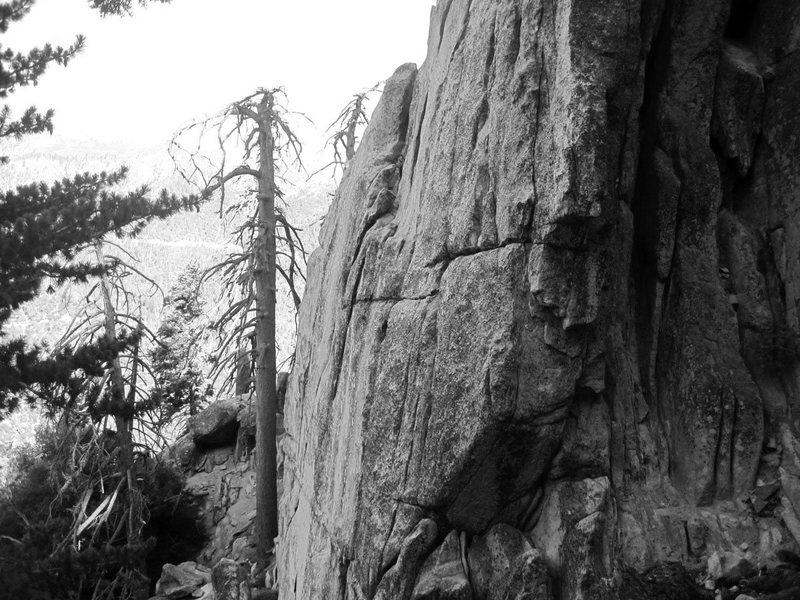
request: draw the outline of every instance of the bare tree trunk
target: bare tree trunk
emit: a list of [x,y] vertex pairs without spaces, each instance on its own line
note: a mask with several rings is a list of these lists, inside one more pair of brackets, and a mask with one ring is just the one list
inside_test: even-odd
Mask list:
[[239,347],[236,362],[235,391],[235,395],[241,396],[248,393],[250,385],[251,355],[244,345]]
[[[278,533],[276,418],[277,409],[275,320],[276,298],[276,277],[278,273],[286,279],[297,305],[300,297],[294,285],[294,276],[300,271],[296,259],[298,247],[302,257],[305,253],[296,229],[276,210],[275,159],[283,152],[294,153],[299,161],[300,143],[285,121],[281,117],[281,107],[276,107],[273,92],[261,89],[231,106],[223,113],[225,118],[235,116],[239,133],[247,133],[245,145],[245,162],[227,173],[221,167],[202,191],[202,197],[207,198],[218,189],[224,190],[226,182],[246,176],[258,179],[257,214],[254,233],[250,228],[254,225],[251,220],[243,231],[248,231],[242,243],[248,247],[246,258],[240,257],[226,264],[252,276],[243,287],[245,317],[255,307],[254,331],[249,330],[250,318],[239,332],[240,336],[246,330],[248,339],[255,339],[252,377],[256,408],[256,541],[261,562],[265,561]],[[287,244],[288,273],[278,267],[276,249],[277,241]],[[258,159],[257,169],[246,163],[255,148]],[[280,223],[285,236],[278,236],[277,228]],[[238,378],[238,391],[243,389],[242,378]],[[255,129],[250,130],[250,124],[255,124]],[[252,283],[256,292],[249,287]],[[230,364],[227,358],[223,364]]]
[[[114,417],[120,451],[121,466],[125,474],[129,500],[128,507],[127,544],[132,544],[138,541],[138,526],[135,522],[134,507],[136,500],[134,493],[133,460],[133,449],[131,425],[131,416],[132,412],[127,405],[132,402],[134,390],[129,400],[125,396],[124,380],[120,361],[118,357],[113,360],[111,367],[112,396],[110,410]],[[111,298],[111,286],[107,273],[102,273],[100,280],[100,288],[104,304],[105,334],[107,340],[112,344],[117,341],[116,330],[116,311]],[[99,264],[105,264],[105,258],[101,241],[95,244],[95,252]]]
[[256,458],[257,462],[256,495],[256,537],[260,560],[264,559],[278,533],[276,442],[276,417],[277,403],[276,380],[275,316],[276,296],[276,230],[274,168],[274,137],[272,131],[273,96],[269,93],[265,93],[258,107],[259,145],[260,152],[258,202],[258,228],[255,257],[256,307],[256,352],[255,375],[256,410]]
[[346,138],[345,154],[346,160],[349,163],[354,156],[356,147],[356,132],[358,124],[359,115],[362,109],[362,101],[359,97],[356,101],[355,107],[348,123]]

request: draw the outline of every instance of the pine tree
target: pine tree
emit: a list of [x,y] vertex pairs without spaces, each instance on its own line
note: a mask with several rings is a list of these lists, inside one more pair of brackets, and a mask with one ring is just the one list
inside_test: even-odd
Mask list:
[[168,418],[187,407],[190,415],[195,414],[206,396],[211,392],[205,384],[205,378],[199,362],[200,345],[203,338],[204,327],[201,321],[203,314],[203,303],[199,296],[199,289],[202,273],[196,263],[190,263],[179,276],[178,281],[174,284],[164,302],[164,314],[161,325],[156,333],[156,342],[150,352],[150,367],[155,375],[156,388],[151,395],[151,403],[161,408],[162,418]]
[[[102,273],[104,266],[75,258],[108,232],[122,233],[124,227],[133,235],[152,219],[165,217],[179,210],[197,206],[198,197],[178,198],[163,191],[157,199],[151,199],[145,186],[127,194],[111,190],[122,182],[127,172],[124,167],[113,172],[81,175],[52,184],[34,183],[0,193],[0,416],[16,407],[21,399],[35,402],[37,386],[58,383],[66,386],[78,369],[85,374],[97,373],[100,363],[107,361],[130,341],[124,337],[114,341],[102,340],[83,348],[65,350],[62,354],[44,359],[36,348],[28,348],[23,341],[2,339],[4,326],[13,311],[38,293],[44,280],[83,280]],[[84,37],[78,36],[73,44],[65,48],[47,45],[22,53],[0,46],[0,98],[5,98],[21,87],[35,85],[51,64],[66,65],[84,46]],[[0,139],[18,139],[25,135],[53,131],[53,110],[42,112],[32,106],[16,120],[7,105],[0,109]],[[35,0],[14,0],[0,4],[0,34],[28,14]],[[90,0],[90,5],[104,15],[129,13],[133,0]]]
[[[160,291],[156,283],[128,261],[136,258],[112,241],[96,241],[93,248],[96,262],[105,267],[84,299],[85,303],[56,347],[56,351],[86,347],[99,340],[114,346],[124,337],[128,346],[101,364],[102,370],[71,378],[67,385],[42,385],[38,391],[62,427],[80,434],[66,453],[80,457],[77,464],[99,459],[101,468],[85,479],[84,491],[72,500],[77,518],[71,522],[65,540],[50,553],[54,557],[65,555],[74,562],[97,556],[98,551],[125,552],[127,557],[124,564],[113,563],[91,573],[69,585],[103,590],[97,598],[133,598],[144,589],[144,562],[150,546],[144,538],[144,528],[149,512],[142,482],[146,477],[151,457],[164,448],[163,428],[183,405],[197,403],[203,376],[194,366],[195,344],[200,332],[196,322],[202,314],[202,307],[196,296],[200,272],[193,266],[184,272],[166,300],[167,314],[164,325],[154,335],[141,318],[141,294],[134,294],[128,286],[130,278],[142,279],[151,284],[154,294]],[[94,497],[97,503],[93,511],[85,510]],[[87,445],[79,441],[85,439],[98,442]],[[123,252],[115,255],[113,247]],[[111,537],[102,537],[105,530]]]

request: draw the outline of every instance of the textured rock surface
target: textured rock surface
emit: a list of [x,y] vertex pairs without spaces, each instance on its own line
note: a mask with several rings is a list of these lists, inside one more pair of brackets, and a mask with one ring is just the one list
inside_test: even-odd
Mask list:
[[[619,597],[623,568],[647,573],[667,560],[703,566],[714,552],[735,554],[756,564],[770,559],[778,547],[796,547],[792,527],[800,534],[800,463],[797,443],[800,331],[800,3],[777,0],[440,0],[432,12],[428,56],[421,69],[404,64],[389,81],[357,154],[347,169],[309,265],[309,282],[301,309],[296,361],[286,392],[286,493],[282,496],[279,577],[282,598],[409,598],[434,571],[429,560],[456,531],[468,557],[500,522],[525,539],[508,564],[547,564],[562,599]],[[755,506],[752,491],[779,482],[773,501]],[[675,591],[688,576],[665,585]]]
[[246,570],[239,564],[235,561],[227,558],[223,558],[213,567],[212,574],[212,582],[215,600],[251,600],[251,592]]
[[471,586],[466,571],[466,563],[459,538],[455,531],[451,531],[447,536],[441,546],[430,554],[421,568],[412,595],[413,600],[472,600],[473,596]]
[[548,600],[552,598],[550,587],[549,575],[541,555],[530,543],[519,530],[505,524],[494,525],[484,536],[475,539],[469,550],[468,561],[471,582],[475,600],[503,600],[507,598],[521,599],[526,598]]
[[238,398],[233,396],[220,399],[189,419],[188,428],[193,442],[198,448],[210,449],[232,445],[235,441],[239,425],[237,418],[239,410]]
[[[249,398],[234,396],[220,399],[190,419],[187,432],[170,447],[170,457],[183,471],[186,478],[184,490],[193,496],[203,517],[202,528],[209,539],[195,559],[211,567],[223,558],[244,561],[255,559],[255,543],[253,539],[253,523],[255,516],[255,458],[254,454],[255,410]],[[278,415],[278,438],[283,435],[282,418]],[[279,492],[282,488],[282,479],[279,479]],[[283,458],[279,456],[279,469]]]
[[155,586],[156,597],[175,599],[199,597],[195,592],[203,588],[203,595],[209,599],[213,598],[213,594],[204,593],[208,590],[204,586],[210,587],[211,581],[211,569],[198,564],[192,561],[187,561],[177,565],[165,564],[162,569],[162,574]]

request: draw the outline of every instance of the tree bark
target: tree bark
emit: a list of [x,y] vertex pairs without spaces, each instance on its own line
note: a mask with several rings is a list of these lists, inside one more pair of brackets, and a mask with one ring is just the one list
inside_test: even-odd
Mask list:
[[250,353],[245,346],[240,346],[238,352],[236,363],[235,394],[240,396],[248,393],[250,386],[250,378],[251,358]]
[[348,124],[346,136],[346,144],[345,153],[347,162],[351,161],[355,154],[356,144],[356,130],[358,125],[358,121],[361,110],[362,103],[362,99],[357,99],[354,109]]
[[256,309],[256,352],[255,375],[256,409],[256,461],[257,467],[256,490],[256,536],[259,555],[262,560],[271,549],[278,532],[277,496],[276,417],[277,404],[276,375],[275,320],[276,292],[276,267],[274,157],[274,138],[272,132],[273,97],[266,91],[258,107],[259,146],[260,154],[258,200],[258,228],[255,257]]

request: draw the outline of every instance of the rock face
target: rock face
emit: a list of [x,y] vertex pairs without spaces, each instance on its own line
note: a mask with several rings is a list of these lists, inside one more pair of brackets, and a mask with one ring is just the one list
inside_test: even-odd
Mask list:
[[[356,156],[349,164],[309,265],[308,289],[301,308],[296,363],[288,383],[285,491],[281,500],[280,598],[560,598],[564,600],[626,597],[622,573],[651,572],[661,564],[705,565],[714,552],[763,563],[779,548],[797,549],[791,532],[800,535],[800,450],[798,423],[800,368],[800,60],[800,4],[784,0],[440,0],[432,12],[428,56],[421,69],[404,64],[389,80]],[[514,575],[515,588],[474,572],[472,564],[495,565]]]

